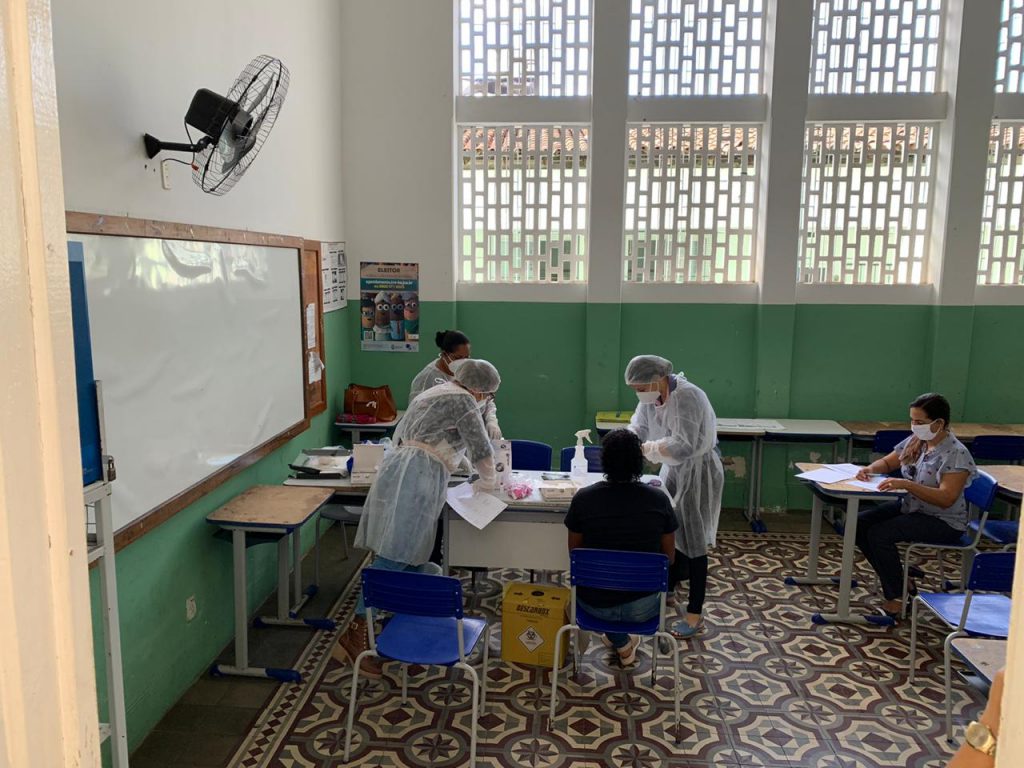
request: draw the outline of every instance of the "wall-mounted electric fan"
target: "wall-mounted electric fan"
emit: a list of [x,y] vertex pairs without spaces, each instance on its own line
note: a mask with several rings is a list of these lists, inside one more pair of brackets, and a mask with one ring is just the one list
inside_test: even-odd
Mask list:
[[[274,124],[288,89],[289,72],[279,59],[262,54],[251,61],[235,81],[225,97],[206,89],[200,89],[195,93],[184,120],[190,143],[163,142],[148,134],[143,135],[147,157],[152,158],[164,150],[192,153],[193,180],[206,194],[223,195],[234,186],[254,160]],[[198,142],[193,142],[190,126],[203,134]]]

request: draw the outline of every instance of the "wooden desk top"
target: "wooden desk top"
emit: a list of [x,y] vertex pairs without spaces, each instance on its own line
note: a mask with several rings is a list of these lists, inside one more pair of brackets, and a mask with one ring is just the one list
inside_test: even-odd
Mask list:
[[985,678],[987,682],[991,682],[997,672],[1005,666],[1007,640],[960,637],[953,640],[952,645],[955,651],[965,659],[969,666]]
[[[806,481],[827,493],[832,492],[838,494],[854,494],[879,498],[894,498],[904,495],[905,491],[890,491],[886,493],[870,490],[844,482],[827,484]],[[795,466],[801,473],[817,469],[827,465],[821,463],[796,462]]]
[[[981,435],[1018,436],[1024,436],[1024,424],[965,423],[961,422],[953,422],[952,432],[961,440],[972,440]],[[878,431],[885,430],[900,430],[909,432],[910,428],[909,422],[895,421],[841,421],[840,424],[851,432],[855,438],[873,438]]]
[[1014,465],[995,465],[987,466],[983,465],[978,468],[992,475],[1002,490],[1013,496],[1020,497],[1024,496],[1024,466]]
[[259,485],[246,490],[208,516],[206,521],[224,527],[275,527],[290,529],[302,524],[314,515],[321,505],[331,497],[332,490],[325,488],[293,487],[278,485]]

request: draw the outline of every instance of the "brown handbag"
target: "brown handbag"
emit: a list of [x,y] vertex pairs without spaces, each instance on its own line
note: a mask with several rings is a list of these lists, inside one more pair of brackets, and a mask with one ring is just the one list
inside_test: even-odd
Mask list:
[[374,387],[356,384],[350,384],[345,391],[344,400],[344,414],[359,417],[369,417],[378,422],[389,422],[395,420],[398,414],[396,404],[389,385]]

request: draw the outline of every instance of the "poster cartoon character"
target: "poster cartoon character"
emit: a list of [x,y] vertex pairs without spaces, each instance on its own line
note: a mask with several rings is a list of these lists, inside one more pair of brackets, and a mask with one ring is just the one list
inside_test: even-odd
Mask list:
[[367,296],[362,296],[360,303],[361,325],[361,338],[371,340],[373,339],[373,335],[374,317],[375,309],[373,300]]
[[403,294],[404,306],[404,327],[405,337],[410,340],[418,340],[419,336],[419,309],[418,294],[411,292]]
[[404,302],[401,293],[391,293],[389,298],[391,306],[390,313],[390,339],[397,341],[402,341],[405,337],[403,325]]
[[373,331],[375,340],[388,340],[390,337],[390,306],[388,294],[384,292],[379,292],[374,299],[375,306],[374,323]]

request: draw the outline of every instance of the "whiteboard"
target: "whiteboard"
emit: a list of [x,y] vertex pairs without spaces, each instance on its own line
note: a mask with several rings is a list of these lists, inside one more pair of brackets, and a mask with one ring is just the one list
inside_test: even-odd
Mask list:
[[304,399],[299,257],[296,249],[136,237],[69,234],[69,239],[83,244],[95,377],[102,382],[106,454],[114,457],[118,476],[111,486],[114,530],[121,529],[252,449],[304,419]]

